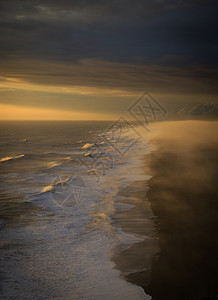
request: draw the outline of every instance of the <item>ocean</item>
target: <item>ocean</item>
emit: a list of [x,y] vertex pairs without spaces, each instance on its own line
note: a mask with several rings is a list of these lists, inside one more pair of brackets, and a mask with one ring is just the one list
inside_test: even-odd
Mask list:
[[125,232],[113,222],[113,215],[117,212],[130,210],[134,205],[124,203],[120,192],[134,182],[145,182],[150,178],[143,170],[144,156],[152,151],[152,146],[144,140],[133,125],[124,126],[119,123],[97,121],[17,121],[9,122],[5,121],[0,123],[0,206],[1,266],[0,279],[2,299],[138,299],[151,299],[142,288],[128,282],[120,275],[120,271],[112,260],[121,250],[127,249],[135,243],[143,241],[146,237],[142,234],[133,234]]

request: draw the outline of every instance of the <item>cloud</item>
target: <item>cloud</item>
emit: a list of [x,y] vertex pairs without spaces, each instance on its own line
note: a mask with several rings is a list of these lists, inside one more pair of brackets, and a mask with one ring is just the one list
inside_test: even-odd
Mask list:
[[0,5],[0,102],[26,105],[28,101],[31,106],[61,107],[61,106],[79,109],[88,107],[93,111],[114,110],[124,108],[123,103],[131,98],[136,99],[145,89],[154,94],[170,96],[171,103],[176,102],[174,95],[188,102],[191,96],[206,95],[217,95],[217,60],[218,47],[216,39],[217,17],[217,1],[207,0],[186,1],[158,0],[151,1],[145,0],[116,0],[109,1],[91,0],[60,1],[54,0],[32,0],[28,1],[16,0],[1,0]]
[[135,2],[131,0],[121,1],[21,1],[10,0],[12,1],[1,1],[0,19],[1,41],[2,46],[0,52],[2,59],[6,57],[37,58],[58,61],[75,61],[86,58],[92,58],[110,61],[141,62],[160,62],[160,59],[169,55],[174,55],[186,57],[188,61],[214,65],[217,51],[216,33],[217,17],[217,10],[218,6],[215,1],[145,1],[139,0]]
[[158,65],[153,65],[109,62],[105,61],[88,59],[84,59],[72,64],[58,63],[53,63],[45,61],[18,60],[13,60],[1,63],[0,66],[3,71],[1,75],[0,82],[1,88],[13,88],[17,89],[45,91],[54,92],[66,93],[86,95],[105,94],[123,95],[146,89],[158,93],[167,93],[170,91],[176,93],[216,93],[217,89],[216,78],[218,74],[216,68],[204,68],[200,66],[179,67],[170,67]]

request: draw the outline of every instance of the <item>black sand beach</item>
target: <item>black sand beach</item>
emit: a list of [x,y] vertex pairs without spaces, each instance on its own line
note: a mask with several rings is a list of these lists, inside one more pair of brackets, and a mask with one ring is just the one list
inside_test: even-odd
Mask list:
[[[143,287],[149,284],[151,273],[151,267],[155,256],[159,251],[158,242],[155,229],[154,216],[151,210],[149,201],[145,202],[144,199],[147,189],[145,182],[139,181],[134,183],[133,183],[119,193],[119,195],[125,197],[123,201],[124,203],[136,205],[135,207],[129,210],[121,211],[116,212],[113,218],[114,225],[121,227],[124,232],[131,233],[141,236],[146,236],[147,238],[140,242],[135,244],[122,252],[112,260],[116,263],[116,268],[122,272],[121,276],[134,283]],[[131,279],[135,272],[137,272],[137,281]],[[140,274],[143,274],[142,279]]]
[[[218,143],[215,137],[217,122],[209,122],[187,121],[185,122],[168,122],[154,127],[151,139],[157,150],[146,158],[146,173],[153,176],[148,182],[149,190],[146,196],[145,187],[141,191],[141,196],[137,190],[135,196],[142,200],[134,203],[136,207],[129,211],[116,214],[114,218],[117,223],[128,232],[150,234],[157,235],[160,252],[154,257],[149,254],[159,251],[154,239],[144,241],[134,245],[129,249],[120,253],[114,260],[123,277],[127,280],[144,288],[146,292],[155,300],[176,300],[185,299],[189,300],[218,299],[218,262],[217,258],[218,246],[218,240],[217,236],[218,228],[217,175],[217,157]],[[155,216],[155,228],[151,228],[151,224],[141,221],[140,225],[133,220],[138,217],[145,218],[142,199],[148,199]],[[124,194],[135,192],[130,186],[129,191],[125,190]],[[149,269],[149,260],[152,268]],[[135,267],[136,272],[132,271]],[[142,224],[143,228],[139,229]]]

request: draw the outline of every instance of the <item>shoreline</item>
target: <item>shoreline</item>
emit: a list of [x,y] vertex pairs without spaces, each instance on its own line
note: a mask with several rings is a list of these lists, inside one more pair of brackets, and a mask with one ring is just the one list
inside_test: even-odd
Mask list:
[[[141,184],[141,191],[133,184],[119,193],[125,196],[125,203],[136,205],[133,209],[122,212],[116,212],[113,218],[116,226],[121,226],[123,231],[142,235],[151,234],[156,241],[156,245],[147,239],[142,242],[134,244],[126,250],[122,251],[113,259],[123,278],[132,283],[140,286],[155,300],[207,300],[217,299],[218,291],[217,287],[218,277],[218,263],[216,259],[218,246],[217,234],[218,230],[218,210],[216,181],[218,176],[216,167],[218,144],[214,137],[215,128],[216,124],[196,122],[190,129],[188,122],[174,122],[174,127],[169,135],[169,124],[164,124],[162,129],[154,134],[151,140],[156,147],[156,151],[146,155],[146,174],[152,175],[151,179]],[[148,202],[151,206],[151,213],[158,217],[149,219],[142,206]],[[139,223],[134,221],[140,216],[141,220]],[[134,197],[139,200],[134,202]]]
[[[145,294],[151,296],[144,288],[149,284],[150,280],[153,261],[159,252],[158,240],[156,235],[155,222],[155,217],[151,209],[150,203],[146,199],[146,195],[148,188],[146,181],[134,181],[125,188],[119,191],[118,194],[122,200],[119,199],[119,203],[129,204],[134,207],[127,210],[117,210],[112,217],[112,225],[120,228],[123,232],[135,235],[143,240],[132,244],[129,247],[122,250],[111,259],[115,264],[115,269],[118,269],[121,273],[120,277],[135,285],[140,286],[145,290]],[[122,244],[120,248],[122,249]]]

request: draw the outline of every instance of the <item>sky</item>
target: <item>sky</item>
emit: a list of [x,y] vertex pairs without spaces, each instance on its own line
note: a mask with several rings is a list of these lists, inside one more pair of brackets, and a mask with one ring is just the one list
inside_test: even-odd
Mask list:
[[169,111],[177,109],[187,105],[209,102],[218,102],[218,45],[217,38],[218,18],[218,0],[155,0],[151,1],[145,0],[75,0],[71,1],[63,0],[0,0],[0,119],[80,120],[84,119],[97,120],[109,120],[115,118],[128,108],[146,91],[155,96]]

